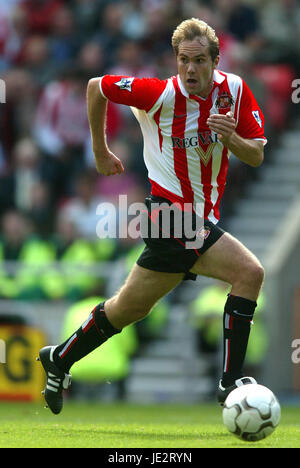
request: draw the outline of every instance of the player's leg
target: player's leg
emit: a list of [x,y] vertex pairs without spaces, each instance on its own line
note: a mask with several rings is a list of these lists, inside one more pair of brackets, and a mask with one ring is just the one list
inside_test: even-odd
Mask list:
[[183,279],[183,274],[163,273],[149,270],[141,267],[135,264],[125,283],[115,296],[103,303],[97,305],[91,313],[86,322],[72,335],[54,351],[54,360],[58,367],[67,373],[73,364],[92,351],[113,335],[120,332],[124,327],[145,317],[160,298],[164,296],[176,286]]
[[222,386],[228,388],[238,379],[242,376],[242,370],[247,348],[251,324],[256,306],[256,302],[264,279],[264,270],[258,259],[240,242],[228,233],[224,233],[221,238],[200,257],[190,272],[222,280],[230,284],[232,288],[225,305],[223,325],[224,329],[224,348],[223,365]]
[[157,301],[168,293],[180,283],[183,278],[184,273],[163,273],[149,270],[135,264],[124,285],[116,295],[105,303],[98,304],[91,312],[89,316],[79,329],[72,334],[65,342],[57,346],[43,348],[40,352],[40,359],[47,375],[47,383],[45,391],[45,398],[50,409],[57,415],[61,410],[63,403],[62,392],[70,383],[69,371],[73,364],[87,355],[117,333],[121,332],[122,328],[143,318],[148,314]]
[[183,279],[185,273],[169,273],[153,271],[135,264],[125,283],[115,296],[106,301],[104,306],[106,315],[112,325],[117,328],[121,329],[134,322],[141,320],[148,314],[159,299],[163,297],[176,287]]
[[264,278],[264,270],[261,264],[254,254],[248,249],[238,240],[228,233],[224,233],[204,254],[199,257],[190,271],[196,274],[218,279],[228,283],[232,286],[231,294],[237,296],[244,297],[253,301],[257,300]]

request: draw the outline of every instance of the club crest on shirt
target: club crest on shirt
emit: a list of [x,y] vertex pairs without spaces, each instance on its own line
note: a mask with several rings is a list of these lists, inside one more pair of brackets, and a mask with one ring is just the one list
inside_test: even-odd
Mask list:
[[217,98],[215,103],[215,107],[219,109],[230,109],[234,104],[234,100],[231,94],[226,92],[222,92]]
[[120,78],[122,79],[114,84],[118,86],[122,90],[126,90],[130,92],[132,91],[131,87],[134,80],[134,77],[129,77],[131,78]]
[[203,226],[197,231],[196,236],[198,238],[203,238],[201,239],[206,240],[209,236],[211,231],[209,227],[205,226]]

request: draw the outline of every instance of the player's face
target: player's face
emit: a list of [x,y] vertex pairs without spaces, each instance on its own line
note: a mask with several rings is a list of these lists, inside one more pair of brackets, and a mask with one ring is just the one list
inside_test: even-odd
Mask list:
[[208,39],[205,37],[194,38],[193,41],[186,40],[182,41],[179,45],[177,59],[178,72],[181,80],[188,94],[199,95],[203,97],[207,97],[212,88],[213,78],[213,73],[219,62],[219,55],[213,63],[210,53]]

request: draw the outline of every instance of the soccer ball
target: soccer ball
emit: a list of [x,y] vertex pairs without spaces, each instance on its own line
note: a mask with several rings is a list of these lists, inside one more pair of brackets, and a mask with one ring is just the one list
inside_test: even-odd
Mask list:
[[247,384],[239,387],[233,390],[228,396],[225,401],[223,409],[223,421],[228,430],[239,438],[248,441],[257,441],[265,438],[273,432],[279,423],[281,412],[280,404],[271,390],[264,386],[257,384]]

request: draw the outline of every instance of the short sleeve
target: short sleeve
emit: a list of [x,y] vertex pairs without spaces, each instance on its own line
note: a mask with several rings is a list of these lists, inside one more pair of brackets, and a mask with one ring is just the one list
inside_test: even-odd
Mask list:
[[262,139],[266,144],[267,140],[264,134],[264,116],[253,94],[243,79],[241,89],[241,94],[239,106],[238,123],[236,128],[236,132],[242,137],[248,139]]
[[131,106],[148,112],[154,105],[165,89],[167,84],[167,80],[160,80],[156,78],[141,78],[122,76],[110,75],[106,75],[102,77],[101,76],[99,84],[101,94],[107,99],[116,103]]

